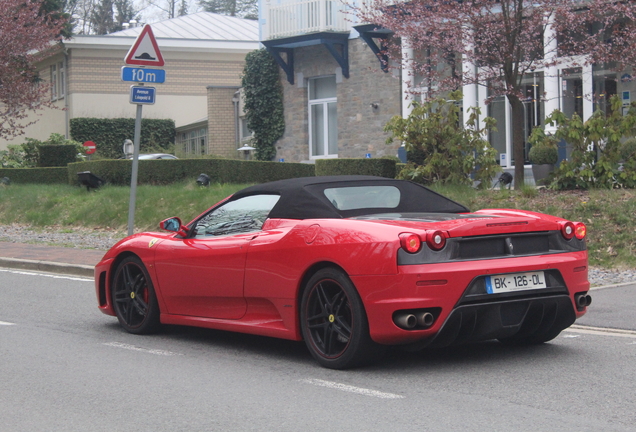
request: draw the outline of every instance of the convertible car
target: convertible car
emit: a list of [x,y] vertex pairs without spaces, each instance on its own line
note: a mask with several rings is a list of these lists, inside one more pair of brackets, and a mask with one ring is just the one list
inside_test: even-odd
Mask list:
[[304,341],[313,357],[324,367],[343,369],[371,361],[389,345],[405,345],[412,349],[494,339],[506,344],[536,344],[551,340],[585,313],[590,303],[585,224],[529,211],[493,209],[470,212],[467,208],[427,188],[411,182],[367,176],[338,176],[289,179],[248,187],[227,198],[185,225],[175,216],[159,224],[166,233],[151,232],[136,234],[118,242],[95,268],[96,292],[100,311],[117,317],[124,330],[136,334],[151,333],[162,324],[189,325]]

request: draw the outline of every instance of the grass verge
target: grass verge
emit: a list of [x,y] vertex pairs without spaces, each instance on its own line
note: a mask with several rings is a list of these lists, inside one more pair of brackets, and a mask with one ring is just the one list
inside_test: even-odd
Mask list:
[[[108,186],[89,192],[82,188],[63,185],[13,185],[0,188],[0,224],[16,223],[38,227],[57,226],[66,229],[77,227],[100,229],[125,230],[127,225],[130,188],[121,186]],[[138,186],[135,216],[135,230],[158,230],[158,222],[168,217],[178,216],[186,223],[217,202],[248,185],[222,185],[216,184],[205,188],[189,182],[175,184],[168,186],[154,186],[144,185]]]

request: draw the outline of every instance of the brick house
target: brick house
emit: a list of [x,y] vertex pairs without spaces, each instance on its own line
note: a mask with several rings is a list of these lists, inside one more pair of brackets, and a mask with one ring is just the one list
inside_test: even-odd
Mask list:
[[[143,118],[173,119],[179,131],[177,143],[187,153],[209,153],[209,142],[216,140],[220,134],[231,137],[230,146],[234,145],[234,126],[233,122],[234,110],[232,103],[233,90],[230,95],[227,88],[238,88],[246,54],[258,47],[258,22],[205,12],[201,12],[151,24],[165,63],[166,82],[157,86],[156,104],[144,106]],[[8,144],[20,144],[28,137],[44,140],[53,132],[69,137],[69,119],[80,117],[115,118],[121,117],[135,118],[135,105],[129,104],[129,90],[131,83],[121,81],[121,71],[126,54],[140,32],[140,26],[103,36],[79,35],[62,43],[57,52],[39,65],[41,78],[51,84],[51,99],[59,109],[48,109],[39,112],[32,118],[38,121],[27,128],[24,135],[9,142],[0,142],[0,150]],[[208,94],[216,95],[215,89],[225,89],[230,98],[218,104],[209,103]],[[226,155],[237,157],[235,148]],[[208,128],[215,131],[209,136]]]

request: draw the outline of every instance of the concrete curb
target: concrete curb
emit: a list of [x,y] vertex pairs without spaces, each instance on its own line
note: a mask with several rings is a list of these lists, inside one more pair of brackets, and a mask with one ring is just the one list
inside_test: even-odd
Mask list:
[[94,277],[94,266],[82,265],[78,264],[60,263],[47,261],[9,258],[0,257],[0,267],[11,268],[16,269],[31,270],[70,275],[90,277],[90,278]]
[[622,287],[625,286],[632,285],[636,286],[636,281],[631,281],[633,282],[625,282],[600,286],[592,286],[589,291],[600,290],[610,288]]

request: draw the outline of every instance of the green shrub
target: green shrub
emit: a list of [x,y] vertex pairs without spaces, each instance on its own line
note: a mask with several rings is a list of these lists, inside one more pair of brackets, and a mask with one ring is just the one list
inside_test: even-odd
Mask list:
[[389,159],[368,159],[320,159],[316,160],[316,165],[315,170],[317,176],[350,175],[368,175],[391,178],[395,178],[396,172],[396,161]]
[[626,162],[632,159],[636,158],[636,138],[633,137],[626,140],[622,143],[620,151],[621,159]]
[[12,184],[24,184],[28,183],[47,184],[64,184],[68,182],[68,170],[66,166],[64,167],[25,168],[0,168],[0,178],[7,177],[11,180]]
[[245,102],[244,107],[248,127],[253,133],[251,144],[256,148],[255,156],[259,161],[270,161],[276,156],[275,142],[283,136],[285,129],[283,106],[283,92],[279,74],[279,67],[270,53],[265,48],[252,51],[246,55],[242,79],[242,84]]
[[[176,160],[139,160],[138,184],[168,184],[192,178],[193,183],[201,173],[207,174],[212,182],[223,183],[261,183],[289,178],[314,176],[314,166],[309,164],[230,160],[222,159],[180,159]],[[132,160],[101,160],[68,164],[68,183],[77,185],[77,172],[89,171],[111,184],[118,185],[130,185],[132,166]]]
[[[409,165],[402,170],[400,176],[406,179],[426,183],[435,183],[435,182],[470,185],[476,180],[484,187],[489,186],[496,175],[501,169],[497,162],[497,152],[484,138],[488,130],[495,130],[496,120],[487,116],[483,121],[485,127],[480,129],[479,108],[471,108],[464,115],[467,126],[463,127],[459,122],[460,107],[443,97],[422,103],[412,102],[413,108],[408,117],[395,116],[384,126],[384,131],[390,133],[387,143],[397,140],[404,142],[406,148]],[[459,90],[448,94],[449,100],[462,100],[462,95]]]
[[39,167],[65,167],[69,163],[77,162],[77,145],[43,145],[39,147]]
[[8,145],[7,150],[0,150],[0,168],[19,168],[26,167],[25,158],[25,154],[21,145]]
[[[91,141],[96,143],[97,155],[114,159],[123,157],[123,142],[127,139],[134,140],[135,119],[129,118],[106,119],[94,118],[75,118],[70,120],[70,133],[73,139],[80,142]],[[161,119],[142,119],[141,125],[140,146],[141,153],[162,152],[169,152],[173,149],[175,137],[175,125],[173,120]]]
[[85,149],[80,143],[72,140],[67,140],[62,134],[52,133],[46,141],[42,141],[31,138],[26,138],[26,142],[20,145],[9,145],[7,151],[0,151],[0,167],[11,168],[52,167],[63,167],[67,164],[78,160],[78,154],[84,153]]
[[22,167],[26,168],[38,166],[39,162],[39,146],[43,144],[41,141],[31,138],[26,138],[26,142],[20,146],[23,153],[23,160]]
[[566,141],[572,149],[568,160],[562,161],[554,173],[554,180],[550,186],[555,189],[624,188],[636,188],[636,163],[631,163],[627,159],[621,168],[619,163],[623,155],[623,150],[628,148],[621,142],[628,137],[633,137],[636,130],[636,104],[632,103],[629,108],[627,113],[623,114],[622,99],[616,95],[610,98],[611,109],[608,113],[598,110],[585,122],[575,113],[570,119],[563,113],[557,110],[545,119],[546,124],[558,126],[554,137]]
[[530,149],[529,154],[529,158],[532,163],[536,165],[543,164],[555,164],[558,160],[558,149],[546,146],[538,146],[534,146]]
[[531,162],[536,165],[545,164],[556,164],[558,160],[558,150],[556,138],[551,135],[546,135],[542,127],[535,127],[533,130],[528,140],[532,145],[528,155]]

